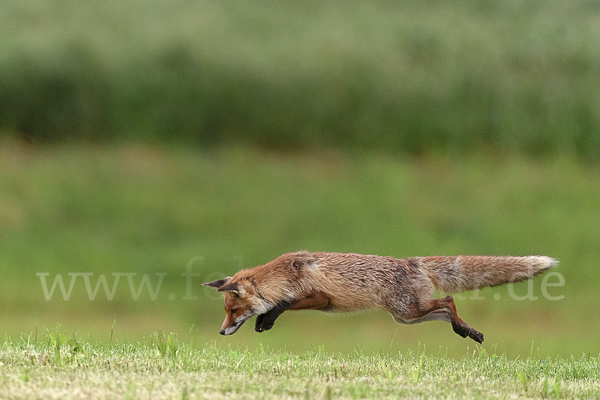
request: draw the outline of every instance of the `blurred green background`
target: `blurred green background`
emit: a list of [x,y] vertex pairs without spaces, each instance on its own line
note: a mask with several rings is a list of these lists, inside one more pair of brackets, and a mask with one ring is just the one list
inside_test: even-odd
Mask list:
[[[140,339],[157,329],[198,335],[219,345],[264,346],[302,351],[322,345],[330,351],[403,351],[423,343],[430,350],[461,356],[476,346],[454,334],[449,324],[432,322],[413,326],[398,325],[383,311],[335,316],[314,312],[285,313],[270,332],[255,334],[249,325],[226,339],[217,334],[224,315],[220,297],[199,284],[270,260],[285,252],[299,250],[356,252],[400,257],[449,254],[545,254],[559,259],[565,286],[547,288],[550,296],[565,296],[556,302],[542,296],[543,277],[516,285],[513,292],[524,298],[530,287],[536,300],[515,300],[506,287],[482,290],[479,301],[469,292],[457,303],[460,316],[487,336],[484,347],[516,357],[533,349],[543,355],[599,353],[598,331],[600,233],[600,3],[596,1],[318,1],[276,2],[204,1],[7,1],[0,2],[0,321],[7,336],[53,328],[58,321],[66,331],[106,341],[115,318],[118,338]],[[58,285],[51,296],[45,295],[40,273],[46,273],[48,291],[59,273],[70,296],[65,301]],[[82,277],[67,274],[88,273],[91,291],[104,273],[111,296],[100,285],[92,301]],[[183,275],[189,267],[194,274],[189,287]],[[141,285],[145,273],[155,292]]]

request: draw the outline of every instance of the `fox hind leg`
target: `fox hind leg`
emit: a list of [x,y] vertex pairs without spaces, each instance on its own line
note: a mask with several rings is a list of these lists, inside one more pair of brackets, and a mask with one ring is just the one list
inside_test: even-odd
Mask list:
[[469,337],[479,343],[483,343],[484,335],[473,328],[458,316],[455,304],[452,296],[448,296],[442,299],[438,299],[437,301],[436,307],[442,307],[442,309],[446,311],[452,325],[454,332],[463,337]]
[[441,299],[435,299],[431,300],[426,308],[415,307],[409,312],[402,315],[393,314],[395,320],[402,323],[411,324],[436,320],[450,322],[455,333],[462,337],[469,337],[479,343],[483,343],[484,335],[473,328],[458,316],[455,304],[451,295]]

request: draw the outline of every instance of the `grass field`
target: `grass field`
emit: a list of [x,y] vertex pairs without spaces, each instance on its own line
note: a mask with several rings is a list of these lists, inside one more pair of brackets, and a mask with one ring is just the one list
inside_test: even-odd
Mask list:
[[61,334],[60,330],[3,342],[0,346],[0,396],[6,399],[91,398],[168,399],[225,398],[323,398],[432,398],[463,399],[566,398],[591,399],[600,397],[600,363],[597,357],[587,355],[565,359],[548,358],[532,355],[514,360],[481,349],[458,359],[452,359],[420,347],[399,352],[395,351],[368,354],[358,351],[342,354],[326,352],[321,348],[299,353],[261,349],[253,351],[243,348],[195,342],[192,336],[180,341],[176,336],[156,332],[143,341],[122,343],[113,337],[112,344],[95,344]]
[[[65,331],[92,340],[107,340],[107,328],[116,317],[118,336],[136,340],[155,330],[184,333],[191,329],[204,340],[256,349],[261,345],[300,352],[324,346],[327,351],[343,352],[356,348],[369,352],[403,351],[421,344],[459,358],[478,347],[454,334],[449,324],[433,322],[411,326],[398,325],[383,311],[332,317],[318,312],[286,312],[271,331],[256,335],[248,325],[231,337],[223,338],[217,334],[224,315],[220,296],[199,283],[234,273],[240,268],[262,264],[285,252],[301,249],[366,253],[401,257],[442,254],[545,254],[558,258],[565,285],[546,288],[553,301],[542,293],[543,276],[511,288],[503,287],[468,293],[457,301],[460,316],[487,336],[484,348],[489,352],[497,345],[499,354],[513,358],[528,354],[532,345],[541,356],[566,357],[600,353],[595,316],[600,300],[597,266],[600,258],[600,169],[565,158],[540,160],[475,156],[464,158],[447,157],[405,158],[346,153],[277,153],[232,146],[209,151],[141,145],[33,147],[5,141],[0,147],[0,316],[3,332],[14,338],[61,323]],[[49,294],[58,274],[62,276],[65,294],[59,285]],[[187,270],[201,275],[185,280]],[[561,284],[556,276],[549,282]],[[102,274],[108,287],[101,286]]]

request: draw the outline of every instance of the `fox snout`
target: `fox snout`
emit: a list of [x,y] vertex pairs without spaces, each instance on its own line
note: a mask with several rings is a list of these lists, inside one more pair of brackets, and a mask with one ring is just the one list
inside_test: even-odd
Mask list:
[[239,328],[239,326],[234,326],[225,328],[222,327],[219,332],[222,335],[231,335],[236,332]]
[[253,314],[248,313],[237,316],[237,318],[235,317],[235,313],[230,314],[228,313],[219,332],[222,335],[231,335],[235,333]]

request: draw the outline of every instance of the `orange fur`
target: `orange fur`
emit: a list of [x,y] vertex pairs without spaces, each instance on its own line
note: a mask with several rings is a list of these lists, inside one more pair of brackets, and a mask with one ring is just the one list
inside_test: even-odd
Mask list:
[[484,336],[471,327],[459,317],[452,296],[434,300],[434,287],[449,294],[528,279],[555,266],[558,262],[550,257],[540,256],[517,257],[511,256],[447,256],[415,257],[403,259],[370,255],[300,251],[285,254],[263,265],[237,272],[234,276],[205,284],[225,293],[226,318],[221,329],[221,334],[233,334],[250,317],[257,315],[255,331],[260,332],[271,328],[276,318],[286,310],[311,309],[334,312],[344,312],[375,308],[387,310],[397,322],[409,324],[433,320],[450,321],[455,332],[464,337],[468,336],[481,343]]

